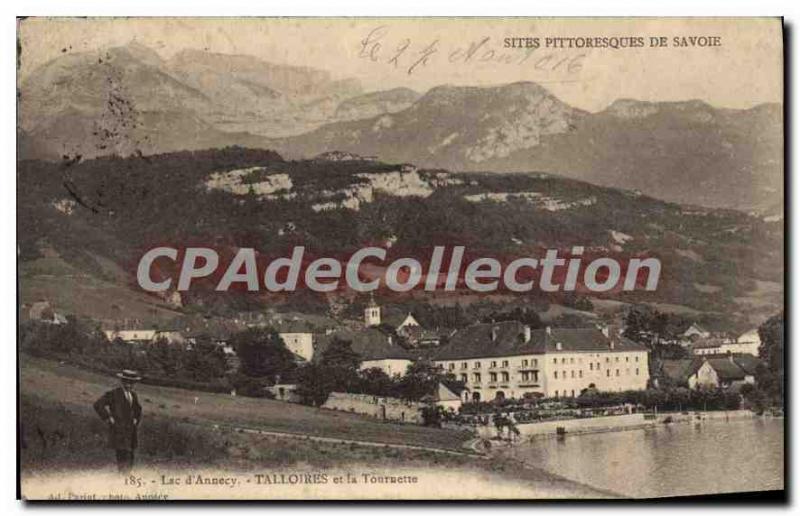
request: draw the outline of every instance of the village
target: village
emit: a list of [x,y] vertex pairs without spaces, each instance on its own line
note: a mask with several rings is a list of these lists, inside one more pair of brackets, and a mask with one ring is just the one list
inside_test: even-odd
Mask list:
[[[262,393],[239,393],[232,387],[230,394],[263,396],[290,403],[307,403],[297,373],[305,367],[320,364],[327,352],[344,344],[357,360],[356,373],[379,383],[401,382],[406,373],[424,374],[425,386],[412,397],[388,389],[335,387],[313,403],[325,409],[361,414],[380,420],[417,424],[489,426],[499,420],[523,423],[629,414],[655,409],[637,401],[647,393],[683,389],[685,401],[663,400],[661,410],[691,405],[692,393],[724,393],[727,397],[719,408],[739,409],[747,392],[755,386],[761,341],[757,327],[737,333],[709,329],[694,321],[682,328],[671,347],[680,347],[682,357],[663,356],[651,342],[637,342],[625,336],[624,320],[571,327],[527,324],[520,320],[476,321],[458,328],[425,328],[411,312],[403,312],[395,306],[383,306],[372,297],[363,304],[362,319],[336,320],[330,317],[297,313],[277,313],[269,317],[250,313],[234,319],[194,317],[183,320],[184,326],[149,327],[132,320],[104,324],[104,339],[142,353],[157,342],[175,349],[191,350],[201,338],[211,341],[232,372],[242,367],[232,336],[248,329],[273,329],[294,363],[292,370],[261,379]],[[39,324],[58,326],[68,324],[68,317],[54,309],[48,302],[42,301],[27,306],[26,318]]]

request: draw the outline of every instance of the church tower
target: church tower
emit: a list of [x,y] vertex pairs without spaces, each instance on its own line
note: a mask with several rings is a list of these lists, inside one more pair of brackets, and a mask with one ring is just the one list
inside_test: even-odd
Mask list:
[[364,311],[364,320],[367,327],[373,326],[377,326],[381,324],[381,310],[380,306],[376,303],[373,296],[370,296],[370,300],[366,307]]

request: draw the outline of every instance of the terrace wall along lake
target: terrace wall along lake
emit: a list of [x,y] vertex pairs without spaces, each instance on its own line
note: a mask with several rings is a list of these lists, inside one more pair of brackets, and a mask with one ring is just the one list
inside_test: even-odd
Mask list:
[[617,432],[569,436],[563,439],[538,439],[521,445],[513,452],[519,460],[575,481],[630,497],[662,497],[784,489],[784,420],[780,418],[766,419],[751,419],[666,425],[658,427]]

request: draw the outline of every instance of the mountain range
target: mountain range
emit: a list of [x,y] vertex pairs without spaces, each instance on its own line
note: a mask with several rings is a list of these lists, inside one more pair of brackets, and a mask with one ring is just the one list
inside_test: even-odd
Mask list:
[[541,171],[588,181],[596,184],[630,189],[675,202],[758,211],[783,203],[783,143],[781,106],[770,103],[745,110],[717,109],[701,101],[655,103],[620,99],[601,112],[589,113],[569,106],[535,83],[518,83],[489,88],[444,86],[431,89],[407,109],[362,120],[328,124],[304,135],[274,140],[271,146],[289,157],[311,156],[320,152],[334,150],[375,155],[389,162],[413,162],[424,166],[466,171],[524,172]]
[[152,154],[235,145],[275,149],[288,158],[299,159],[333,151],[375,156],[388,163],[412,163],[429,168],[479,172],[544,172],[635,191],[675,202],[756,212],[780,218],[783,202],[783,151],[782,106],[773,103],[740,110],[716,108],[702,101],[666,102],[619,100],[595,114],[568,105],[539,84],[524,82],[487,87],[437,86],[422,94],[405,88],[366,92],[356,79],[334,79],[329,72],[305,67],[273,64],[252,56],[219,54],[188,49],[166,59],[142,45],[132,44],[98,52],[66,53],[31,72],[19,85],[19,153],[22,158],[56,159],[108,155]]

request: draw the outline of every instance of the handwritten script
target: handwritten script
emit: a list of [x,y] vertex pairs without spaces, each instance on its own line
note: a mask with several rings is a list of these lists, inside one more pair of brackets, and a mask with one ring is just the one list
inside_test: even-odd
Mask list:
[[583,51],[546,50],[536,47],[508,48],[502,40],[488,36],[480,36],[473,39],[455,44],[444,41],[435,36],[423,41],[415,41],[408,37],[394,35],[388,26],[382,25],[369,29],[359,42],[358,58],[411,75],[425,68],[444,63],[459,66],[493,65],[500,66],[526,66],[540,72],[557,74],[563,76],[577,76],[583,68],[587,53]]

